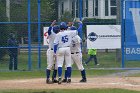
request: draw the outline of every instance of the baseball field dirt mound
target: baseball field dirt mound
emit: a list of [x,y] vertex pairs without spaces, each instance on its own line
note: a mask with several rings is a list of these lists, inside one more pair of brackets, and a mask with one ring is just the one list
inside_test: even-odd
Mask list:
[[61,85],[55,84],[46,84],[45,82],[45,78],[28,79],[11,80],[0,80],[0,89],[83,89],[100,88],[119,88],[123,89],[136,90],[140,91],[140,78],[138,77],[96,77],[92,78],[88,78],[88,81],[85,83],[79,83],[80,78],[72,78],[72,82],[69,84],[65,83],[59,84]]

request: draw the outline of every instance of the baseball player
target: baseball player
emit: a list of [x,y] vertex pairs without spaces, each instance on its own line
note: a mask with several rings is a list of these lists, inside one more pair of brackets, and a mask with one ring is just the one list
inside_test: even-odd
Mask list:
[[68,29],[67,27],[67,30],[71,30],[71,26],[72,28],[74,24],[74,22],[68,22],[67,25]]
[[82,63],[82,58],[81,45],[81,41],[82,41],[80,37],[77,35],[76,36],[72,38],[71,49],[71,51],[72,63],[76,63],[76,64],[78,68],[81,72],[82,80],[81,78],[80,82],[86,82],[87,81],[86,78],[86,73]]
[[[70,47],[71,49],[71,56],[72,60],[71,60],[73,65],[73,62],[74,64],[75,62],[78,68],[81,72],[82,80],[81,78],[80,82],[86,82],[87,81],[86,77],[86,73],[82,63],[82,59],[81,46],[81,42],[82,44],[81,40],[82,41],[80,37],[77,35],[76,36],[72,38],[72,42]],[[66,82],[67,80],[67,70],[65,70],[65,77],[62,81],[62,82]],[[76,27],[72,26],[74,27],[71,27],[72,30],[76,30]]]
[[[54,26],[54,25],[56,22],[56,20],[54,20],[48,30],[48,35],[49,43],[49,47],[46,53],[47,55],[47,62],[46,77],[47,77],[46,82],[48,84],[57,83],[56,77],[57,71],[57,66],[54,61],[57,61],[55,60],[54,60],[54,56],[53,47],[54,47],[53,43],[57,33],[59,32],[59,26]],[[52,77],[52,82],[50,79],[50,73],[53,66],[54,66],[54,69]]]
[[77,21],[79,26],[78,29],[74,26],[74,22],[68,22],[67,27],[68,25],[68,30],[73,30],[77,29],[78,33],[78,34],[80,37],[81,39],[82,35],[82,29],[83,25],[81,21],[77,20],[79,21]]
[[54,53],[56,57],[57,55],[57,59],[58,73],[58,84],[61,84],[62,80],[61,82],[62,70],[62,69],[64,61],[65,59],[65,64],[67,68],[67,76],[68,80],[67,78],[67,83],[70,83],[71,81],[71,55],[70,46],[72,38],[73,37],[77,35],[77,31],[73,31],[69,32],[71,31],[65,31],[67,30],[67,26],[65,22],[61,22],[60,25],[60,31],[56,36],[55,40],[54,41]]
[[[82,80],[79,81],[81,82],[86,82],[87,81],[86,78],[86,74],[84,68],[82,64],[82,59],[81,46],[81,42],[82,44],[81,39],[78,35],[72,38],[71,48],[71,52],[72,54],[71,53],[72,59],[72,64],[75,62],[78,68],[81,72]],[[68,29],[73,30],[78,30],[78,32],[81,33],[82,29],[81,31],[82,27],[82,22],[81,21],[77,21],[79,22],[79,28],[77,29],[74,25],[73,27],[73,23],[71,22],[68,23],[68,27],[69,25]],[[63,80],[62,81],[62,82],[66,82],[67,80],[67,69],[65,69],[65,76]]]

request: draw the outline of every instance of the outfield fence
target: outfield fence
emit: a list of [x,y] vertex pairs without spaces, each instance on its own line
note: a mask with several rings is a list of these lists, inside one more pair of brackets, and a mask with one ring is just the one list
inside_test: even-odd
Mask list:
[[[57,24],[58,26],[61,21],[70,22],[68,21],[74,22],[75,27],[78,27],[78,23],[74,20],[81,20],[83,23],[83,30],[80,36],[82,38],[83,42],[82,48],[83,50],[83,62],[88,59],[87,50],[87,44],[86,40],[87,36],[86,27],[88,25],[119,25],[121,24],[120,19],[121,21],[120,14],[121,10],[116,10],[121,8],[118,4],[117,6],[119,0],[103,0],[100,2],[97,0],[68,0],[71,2],[67,2],[67,0],[11,0],[0,0],[0,71],[9,71],[9,62],[10,60],[9,53],[8,49],[17,48],[18,48],[20,52],[18,52],[17,56],[18,60],[17,65],[18,63],[18,70],[43,70],[47,67],[46,51],[48,47],[49,46],[43,45],[43,40],[44,36],[43,31],[43,27],[47,27],[50,26],[50,25],[53,20],[57,20]],[[91,61],[88,66],[85,66],[85,68],[118,68],[122,68],[121,57],[121,49],[98,49],[97,57],[100,65],[99,66],[95,66]],[[18,46],[8,46],[7,41],[8,43],[9,35],[10,33],[14,33],[17,41],[18,41]],[[129,61],[125,63],[125,68],[139,68],[140,64],[139,61]],[[75,65],[74,64],[74,68],[77,69]]]

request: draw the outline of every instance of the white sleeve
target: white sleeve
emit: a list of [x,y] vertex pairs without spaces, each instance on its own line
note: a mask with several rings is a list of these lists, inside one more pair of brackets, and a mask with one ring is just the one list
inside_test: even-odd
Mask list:
[[81,39],[77,34],[73,39],[75,42],[76,43],[81,43]]
[[77,42],[80,43],[82,42],[82,40],[77,34],[76,38],[77,36]]
[[78,34],[77,30],[74,30],[70,31],[71,38],[72,37],[73,37],[77,35],[78,35]]
[[59,42],[59,34],[57,34],[54,40],[54,45],[58,44]]

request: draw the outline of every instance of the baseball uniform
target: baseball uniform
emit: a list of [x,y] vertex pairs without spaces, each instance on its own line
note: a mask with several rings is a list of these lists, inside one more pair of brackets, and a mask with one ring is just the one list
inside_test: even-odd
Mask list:
[[[53,83],[57,83],[56,77],[57,71],[57,66],[55,61],[56,61],[54,57],[53,46],[54,48],[54,40],[56,36],[57,32],[58,34],[59,27],[57,26],[52,27],[50,26],[48,30],[48,35],[49,43],[49,47],[46,53],[47,55],[47,65],[46,74],[47,78],[46,83],[50,84]],[[52,77],[52,81],[50,81],[49,77],[50,79],[50,70],[51,72],[53,65],[54,67],[54,69]]]
[[72,81],[70,80],[71,76],[71,64],[72,66],[71,61],[71,54],[70,47],[72,39],[72,37],[76,36],[77,35],[77,31],[75,30],[76,31],[71,31],[63,30],[63,31],[58,33],[56,36],[55,41],[54,39],[54,44],[55,46],[53,47],[57,46],[57,53],[55,48],[54,50],[54,54],[55,52],[57,56],[57,62],[58,70],[58,74],[60,81],[60,85],[61,83],[62,69],[64,61],[65,59],[65,64],[67,68],[68,72],[67,70],[68,74],[68,80]]
[[81,39],[77,34],[76,36],[72,38],[71,47],[70,46],[71,50],[71,56],[72,60],[71,60],[73,65],[73,63],[75,63],[80,71],[81,71],[82,80],[79,81],[82,82],[86,82],[86,73],[82,63],[82,59],[81,46]]

